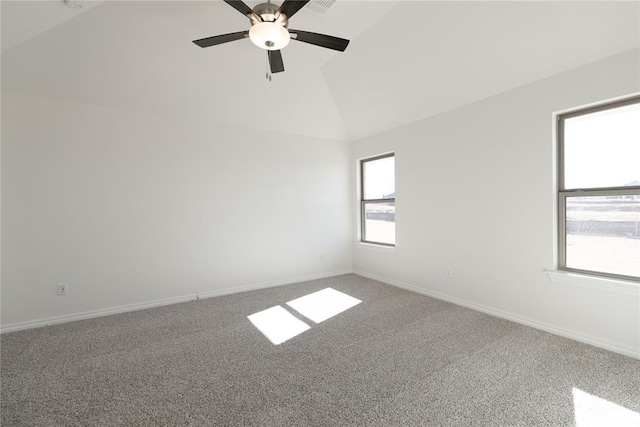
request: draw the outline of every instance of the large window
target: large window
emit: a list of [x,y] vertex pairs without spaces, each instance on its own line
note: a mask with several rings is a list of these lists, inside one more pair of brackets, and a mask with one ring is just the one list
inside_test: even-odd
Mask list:
[[564,270],[630,280],[640,281],[640,96],[625,100],[558,115],[558,161],[559,250],[558,268]]
[[395,247],[395,162],[394,153],[361,160],[360,166],[361,177],[361,238],[363,242]]

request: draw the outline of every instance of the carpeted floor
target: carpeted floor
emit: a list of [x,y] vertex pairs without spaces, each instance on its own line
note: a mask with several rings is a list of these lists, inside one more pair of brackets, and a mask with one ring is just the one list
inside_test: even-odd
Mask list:
[[[600,417],[610,426],[618,414],[631,423],[640,412],[640,361],[353,275],[343,276],[7,334],[1,336],[1,420],[3,426],[106,425],[333,426],[360,426],[464,425],[497,426],[583,425]],[[329,287],[363,301],[317,325],[287,306],[286,302]],[[279,304],[311,328],[279,345],[272,344],[246,317]]]

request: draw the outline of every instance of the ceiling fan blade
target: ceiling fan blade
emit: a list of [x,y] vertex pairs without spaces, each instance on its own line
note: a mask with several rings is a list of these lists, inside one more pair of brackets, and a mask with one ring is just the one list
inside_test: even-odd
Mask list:
[[267,50],[268,58],[270,65],[271,73],[277,73],[285,71],[281,51],[279,50]]
[[242,1],[240,0],[223,0],[232,7],[237,10],[241,13],[246,16],[252,14],[253,14],[253,10]]
[[192,41],[197,45],[203,48],[212,46],[241,39],[247,37],[248,37],[248,31],[237,32],[210,37]]
[[293,40],[304,42],[322,47],[331,49],[343,52],[347,47],[350,41],[349,40],[327,35],[297,30],[290,30]]
[[283,14],[290,18],[309,2],[309,0],[285,0],[283,4],[280,7],[276,15]]

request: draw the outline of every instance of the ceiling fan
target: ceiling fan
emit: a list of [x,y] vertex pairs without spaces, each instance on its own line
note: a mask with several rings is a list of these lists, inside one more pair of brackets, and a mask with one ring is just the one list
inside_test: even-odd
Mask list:
[[[250,19],[251,27],[248,31],[242,31],[195,40],[192,42],[203,48],[242,39],[248,37],[257,46],[266,50],[271,73],[284,72],[284,67],[281,49],[287,46],[291,39],[343,52],[347,47],[350,40],[306,31],[288,29],[289,19],[310,1],[308,0],[285,0],[280,7],[270,2],[258,4],[252,9],[240,0],[223,0],[229,5]],[[266,76],[270,81],[270,75]]]

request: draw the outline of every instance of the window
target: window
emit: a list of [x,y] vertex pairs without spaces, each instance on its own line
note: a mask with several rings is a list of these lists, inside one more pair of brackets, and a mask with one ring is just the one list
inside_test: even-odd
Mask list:
[[370,243],[388,246],[395,246],[395,166],[394,153],[361,160],[360,164],[361,200],[361,242]]
[[558,200],[559,234],[558,269],[636,281],[640,281],[640,96],[628,99],[564,114],[558,116]]

